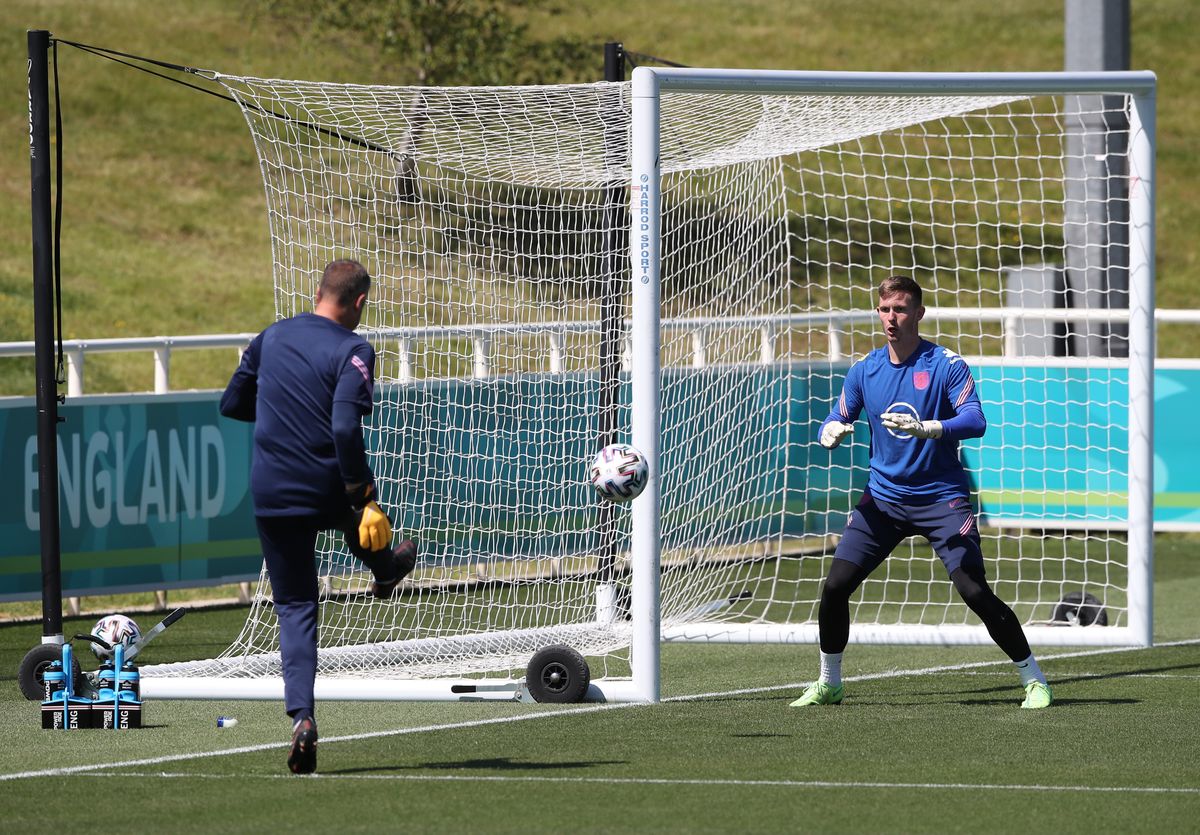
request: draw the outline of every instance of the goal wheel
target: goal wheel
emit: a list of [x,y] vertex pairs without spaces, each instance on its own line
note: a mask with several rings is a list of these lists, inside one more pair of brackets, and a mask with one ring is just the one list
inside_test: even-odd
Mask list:
[[586,694],[590,683],[590,670],[583,656],[577,651],[567,645],[554,645],[542,649],[533,656],[526,669],[526,685],[531,696],[539,703],[569,703],[582,701]]
[[[27,699],[34,701],[42,701],[44,697],[44,683],[43,674],[52,662],[62,658],[62,647],[57,644],[40,644],[29,651],[21,661],[18,671],[18,681],[21,692]],[[72,656],[72,675],[77,689],[85,680],[77,659]]]
[[1081,626],[1089,626],[1093,625],[1108,626],[1107,614],[1100,600],[1090,593],[1082,592],[1072,592],[1065,595],[1054,608],[1051,620],[1055,622]]

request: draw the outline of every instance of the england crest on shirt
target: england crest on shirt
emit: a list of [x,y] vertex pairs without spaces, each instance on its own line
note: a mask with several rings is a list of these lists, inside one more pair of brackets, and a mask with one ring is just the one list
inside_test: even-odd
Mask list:
[[930,383],[930,372],[922,370],[923,371],[914,371],[912,379],[914,387],[918,390],[926,390]]

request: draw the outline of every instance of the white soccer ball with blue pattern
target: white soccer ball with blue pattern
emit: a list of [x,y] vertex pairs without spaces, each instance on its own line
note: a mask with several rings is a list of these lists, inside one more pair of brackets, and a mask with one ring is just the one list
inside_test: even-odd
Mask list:
[[109,649],[95,642],[90,642],[90,646],[94,654],[101,659],[107,659],[113,655],[113,650],[119,644],[124,646],[126,650],[142,637],[140,629],[134,620],[122,614],[112,614],[100,618],[92,629],[90,634],[104,641],[109,645]]
[[628,444],[617,443],[606,446],[597,453],[590,468],[590,481],[602,498],[618,503],[625,503],[635,498],[642,493],[648,482],[648,464],[646,458],[639,450]]

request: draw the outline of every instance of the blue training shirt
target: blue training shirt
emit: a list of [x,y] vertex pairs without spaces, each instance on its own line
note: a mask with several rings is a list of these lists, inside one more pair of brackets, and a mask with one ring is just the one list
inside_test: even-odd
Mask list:
[[[874,350],[848,370],[838,402],[822,425],[834,420],[852,424],[865,409],[871,433],[869,487],[871,494],[885,501],[902,504],[921,505],[962,497],[969,498],[969,480],[959,458],[959,440],[983,436],[986,422],[970,370],[960,355],[922,339],[917,349],[901,364],[892,363],[886,346]],[[921,420],[937,420],[943,423],[943,436],[938,439],[922,439],[883,427],[879,416],[886,412],[906,412]]]
[[221,400],[220,412],[227,417],[255,422],[251,485],[256,515],[273,516],[333,513],[346,505],[345,486],[372,479],[362,439],[361,418],[372,412],[375,351],[362,337],[328,318],[307,312],[272,324],[250,343]]

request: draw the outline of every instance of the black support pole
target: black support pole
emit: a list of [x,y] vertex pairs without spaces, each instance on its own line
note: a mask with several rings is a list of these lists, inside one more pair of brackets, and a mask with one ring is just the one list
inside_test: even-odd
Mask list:
[[605,81],[622,83],[625,79],[626,66],[625,53],[621,42],[607,42],[605,46]]
[[50,33],[44,30],[28,30],[28,82],[33,270],[39,517],[42,581],[43,643],[62,643],[63,631],[57,451],[58,393],[55,364],[54,292],[51,219],[50,117],[48,71]]
[[[623,337],[622,266],[625,255],[624,202],[624,182],[615,182],[606,192],[605,203],[607,238],[600,310],[601,320],[600,353],[599,360],[601,388],[599,447],[616,442],[617,418],[619,406],[621,347]],[[605,138],[605,153],[610,170],[620,170],[626,156],[624,126],[617,113],[610,119]],[[622,43],[605,43],[605,82],[623,82],[625,74],[625,56]]]
[[[623,266],[626,255],[626,225],[624,221],[625,182],[615,182],[605,191],[605,216],[606,240],[600,302],[599,378],[599,425],[597,449],[617,441],[621,380],[621,348],[624,334],[623,319]],[[598,571],[600,581],[605,583],[613,581],[618,544],[614,523],[614,508],[610,502],[600,500],[598,524],[600,539]],[[605,136],[605,152],[610,170],[621,170],[627,155],[623,122],[618,112],[613,114]],[[621,43],[610,42],[605,44],[605,82],[621,82],[625,81],[625,54]]]

